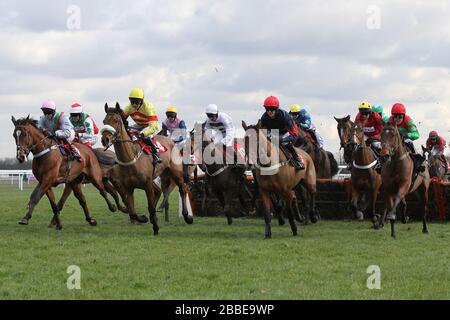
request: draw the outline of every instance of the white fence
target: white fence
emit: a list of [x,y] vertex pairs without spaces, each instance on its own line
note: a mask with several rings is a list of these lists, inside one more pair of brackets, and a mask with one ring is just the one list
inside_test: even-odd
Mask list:
[[0,180],[3,181],[11,181],[11,185],[13,185],[17,180],[20,191],[21,190],[23,190],[24,179],[29,185],[30,181],[30,180],[34,179],[34,174],[33,176],[32,170],[0,170]]

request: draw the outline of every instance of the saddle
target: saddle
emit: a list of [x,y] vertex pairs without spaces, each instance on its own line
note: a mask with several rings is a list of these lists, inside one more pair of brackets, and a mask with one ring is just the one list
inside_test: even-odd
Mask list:
[[299,129],[303,132],[308,140],[315,146],[319,145],[318,144],[315,134],[312,134],[314,133],[310,131],[300,127]]
[[[139,132],[133,131],[129,131],[129,133],[132,137],[136,137],[138,139],[137,142],[138,144],[142,149],[145,154],[150,155],[152,154],[152,150],[151,146],[147,145],[139,136]],[[159,142],[153,137],[152,140],[155,146],[157,147],[158,151],[158,155],[165,153],[168,149],[166,146]]]
[[63,141],[59,141],[59,143],[58,148],[63,157],[67,157],[70,161],[73,161],[75,159],[79,161],[81,161],[81,155],[78,149],[73,145],[68,144],[70,143],[66,143]]

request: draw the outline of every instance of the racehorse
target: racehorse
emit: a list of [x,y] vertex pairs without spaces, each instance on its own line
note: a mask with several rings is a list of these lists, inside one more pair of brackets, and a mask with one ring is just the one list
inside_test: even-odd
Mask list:
[[301,127],[297,126],[299,134],[299,137],[296,142],[295,146],[299,147],[308,153],[312,159],[314,163],[316,170],[316,174],[317,178],[321,178],[328,179],[332,178],[338,171],[338,164],[334,157],[332,153],[321,148],[318,148],[317,145],[313,144],[310,137],[312,133],[306,132]]
[[374,224],[381,216],[375,214],[375,206],[381,184],[381,177],[374,168],[377,163],[377,159],[375,154],[371,147],[367,145],[364,139],[364,125],[358,122],[355,126],[354,135],[356,139],[356,147],[352,155],[352,167],[351,171],[352,191],[352,206],[353,212],[358,219],[359,220],[363,220],[364,216],[362,212],[362,205],[361,207],[362,198],[364,195],[369,210],[369,214],[373,219]]
[[155,141],[159,143],[167,149],[161,156],[162,162],[154,167],[152,154],[146,154],[139,144],[137,140],[133,140],[128,132],[123,119],[125,119],[123,111],[117,102],[115,108],[109,108],[106,102],[105,107],[106,116],[102,122],[108,126],[102,133],[102,145],[107,148],[113,144],[116,152],[117,161],[119,165],[111,170],[116,170],[119,177],[117,189],[125,202],[131,221],[135,220],[139,222],[146,222],[145,217],[137,215],[134,204],[134,191],[136,188],[143,189],[146,193],[150,221],[153,226],[153,232],[156,236],[159,232],[159,227],[157,223],[155,194],[154,179],[159,176],[167,169],[178,186],[180,195],[182,199],[182,213],[186,223],[190,224],[194,221],[188,214],[186,203],[186,188],[184,180],[182,160],[178,150],[171,139],[161,136],[155,136]]
[[355,142],[353,133],[354,123],[350,119],[350,115],[343,118],[338,118],[334,117],[338,124],[337,125],[338,134],[340,139],[340,149],[344,149],[344,160],[346,164],[350,164],[352,155],[355,147]]
[[441,160],[441,156],[439,155],[433,154],[427,149],[422,146],[423,156],[427,159],[430,178],[434,178],[435,177],[440,179],[441,180],[445,180],[448,168],[447,170],[447,165]]
[[101,195],[107,202],[110,209],[114,207],[108,200],[102,179],[103,175],[99,162],[94,152],[88,147],[78,143],[74,143],[81,155],[81,161],[73,161],[62,155],[58,148],[58,143],[52,138],[46,136],[37,126],[37,121],[29,117],[16,120],[12,115],[12,121],[15,126],[13,136],[17,146],[17,152],[16,157],[20,163],[24,162],[30,152],[34,155],[32,166],[32,171],[38,182],[30,197],[27,213],[18,223],[26,226],[32,217],[32,212],[44,194],[49,198],[53,213],[53,217],[49,226],[55,226],[59,231],[62,227],[59,215],[60,211],[55,201],[55,197],[52,187],[62,183],[69,184],[84,211],[86,220],[90,225],[94,226],[98,223],[90,216],[82,190],[81,183],[85,177],[99,190]]
[[263,205],[265,220],[265,239],[271,238],[271,194],[276,193],[285,200],[285,208],[291,228],[292,234],[297,236],[297,228],[294,219],[294,207],[292,190],[297,188],[301,182],[308,191],[310,199],[310,217],[313,222],[317,221],[317,214],[315,210],[316,176],[315,166],[310,156],[304,151],[299,149],[299,154],[303,159],[305,166],[305,170],[296,170],[293,166],[289,165],[289,157],[272,143],[262,130],[260,121],[255,125],[248,126],[242,120],[242,126],[246,132],[245,137],[246,153],[251,163],[255,164],[259,192]]
[[[228,224],[232,225],[232,200],[237,197],[246,212],[250,212],[251,208],[246,203],[244,197],[244,191],[249,192],[246,185],[245,168],[241,167],[237,167],[232,164],[227,164],[223,156],[223,145],[215,145],[212,138],[208,132],[203,129],[201,124],[196,124],[194,128],[190,133],[191,150],[195,157],[202,160],[199,166],[205,173],[205,177],[208,184],[210,184],[213,191],[224,209]],[[197,143],[195,136],[201,134],[201,143]],[[206,151],[211,155],[211,161],[205,159]],[[234,152],[227,148],[226,152]],[[220,161],[215,162],[217,156]],[[206,192],[203,194],[206,196]]]
[[415,191],[419,195],[422,211],[423,233],[428,233],[426,221],[428,210],[428,191],[430,184],[430,176],[426,165],[424,172],[420,174],[413,180],[414,163],[402,141],[401,137],[396,125],[388,124],[383,129],[381,135],[381,146],[382,144],[381,156],[389,156],[389,160],[383,165],[381,173],[382,182],[386,201],[386,210],[382,219],[378,220],[378,225],[382,227],[386,217],[391,222],[391,235],[394,239],[396,236],[395,230],[396,210],[400,202],[402,203],[403,222],[406,223],[406,195]]

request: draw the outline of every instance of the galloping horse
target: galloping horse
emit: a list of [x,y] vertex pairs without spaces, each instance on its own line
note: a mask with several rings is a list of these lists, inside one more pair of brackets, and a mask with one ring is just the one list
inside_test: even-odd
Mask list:
[[355,127],[354,133],[356,140],[356,147],[352,155],[352,167],[351,171],[352,191],[352,209],[358,220],[363,220],[363,216],[361,204],[362,196],[364,196],[368,207],[370,216],[373,218],[374,223],[379,219],[379,215],[375,215],[375,207],[378,194],[381,184],[381,177],[374,168],[377,163],[377,159],[375,154],[371,147],[367,146],[364,137],[363,124],[357,123]]
[[[105,103],[105,111],[106,115],[103,123],[109,126],[110,130],[104,130],[102,134],[102,144],[106,147],[113,145],[116,152],[118,165],[111,170],[116,170],[120,179],[117,187],[127,207],[129,215],[131,220],[136,220],[140,222],[146,222],[145,217],[136,215],[134,203],[134,191],[136,188],[143,189],[146,193],[150,221],[153,226],[153,232],[156,236],[159,232],[159,227],[157,223],[155,194],[153,185],[154,179],[162,174],[170,174],[172,179],[177,183],[182,201],[182,213],[186,223],[190,224],[194,221],[188,214],[186,203],[186,187],[184,181],[182,160],[178,149],[174,148],[174,144],[172,140],[166,137],[160,136],[155,136],[155,140],[167,148],[167,151],[161,156],[162,162],[154,167],[152,156],[144,153],[141,147],[130,136],[125,126],[123,119],[123,111],[117,102],[115,108],[110,108]],[[164,172],[167,168],[168,172]]]
[[[434,154],[434,155],[427,149],[422,146],[423,156],[427,159],[430,178],[434,178],[435,177],[440,179],[441,180],[445,180],[446,178],[447,170],[448,170],[445,163],[441,160],[441,156],[439,155]],[[428,155],[428,157],[425,156]]]
[[407,194],[417,191],[421,202],[422,211],[423,233],[428,233],[426,221],[428,210],[428,191],[430,184],[430,178],[427,166],[424,172],[418,175],[414,182],[412,180],[414,165],[412,160],[403,143],[399,132],[396,125],[389,124],[384,127],[381,134],[381,143],[382,145],[381,156],[385,156],[389,155],[389,159],[382,167],[381,175],[386,202],[386,210],[383,218],[377,222],[382,228],[385,218],[389,219],[391,224],[391,237],[396,238],[395,230],[396,210],[400,202],[402,202],[403,222],[406,223],[406,203],[405,198]]
[[[293,195],[292,190],[297,188],[301,182],[305,186],[309,193],[310,199],[310,212],[311,221],[317,221],[317,214],[315,210],[316,176],[315,166],[310,156],[304,150],[298,150],[305,163],[305,170],[297,170],[289,164],[289,158],[274,145],[266,136],[261,129],[260,120],[257,125],[247,126],[243,120],[242,125],[245,131],[246,147],[247,155],[252,163],[256,165],[256,174],[259,192],[263,203],[265,218],[265,238],[271,238],[271,194],[275,193],[281,196],[285,201],[288,219],[290,224],[293,235],[297,236],[297,228],[294,219]],[[261,159],[261,155],[267,156],[267,159]]]
[[350,115],[343,118],[338,118],[334,117],[338,124],[337,125],[338,134],[340,139],[340,149],[344,149],[344,160],[348,165],[351,161],[352,154],[354,150],[355,146],[355,142],[353,133],[354,123],[350,119]]
[[32,166],[32,170],[34,175],[39,182],[31,194],[27,213],[18,223],[26,226],[32,217],[32,212],[44,194],[48,197],[54,214],[49,226],[56,226],[56,229],[61,230],[62,226],[59,216],[60,211],[55,201],[55,197],[52,187],[62,183],[69,184],[84,211],[86,220],[90,225],[94,226],[98,223],[90,216],[82,190],[81,183],[85,177],[99,190],[111,210],[114,206],[108,200],[102,179],[103,173],[98,160],[92,149],[79,143],[75,143],[81,155],[81,161],[72,161],[62,155],[58,148],[57,142],[53,139],[48,137],[37,128],[37,121],[29,117],[16,120],[12,115],[12,121],[15,126],[13,136],[17,146],[17,153],[16,157],[21,164],[26,159],[30,152],[34,155]]
[[[232,200],[237,197],[244,209],[248,212],[252,209],[245,202],[243,190],[249,193],[246,184],[246,178],[244,174],[245,169],[241,168],[237,168],[222,161],[205,161],[205,149],[211,156],[212,160],[219,158],[224,161],[222,145],[215,145],[211,136],[202,128],[201,124],[196,124],[194,128],[190,133],[190,138],[193,155],[197,155],[201,152],[201,157],[195,157],[202,159],[202,163],[198,165],[206,174],[207,181],[216,195],[224,210],[229,225],[232,225]],[[197,144],[195,136],[201,134],[202,142]]]

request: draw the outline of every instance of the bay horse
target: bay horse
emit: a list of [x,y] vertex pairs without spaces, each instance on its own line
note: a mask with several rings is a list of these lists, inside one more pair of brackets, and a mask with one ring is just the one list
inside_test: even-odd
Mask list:
[[[205,173],[205,179],[212,189],[224,209],[228,225],[232,225],[232,200],[237,197],[243,207],[247,212],[251,211],[244,198],[244,192],[250,193],[246,185],[245,168],[238,168],[231,164],[226,163],[223,155],[224,153],[222,144],[217,145],[213,143],[213,139],[207,131],[205,131],[201,124],[196,124],[190,134],[191,149],[196,158],[202,160],[198,165]],[[211,155],[211,159],[205,159],[206,152]],[[220,161],[215,162],[216,156]],[[206,189],[203,195],[206,196]],[[202,136],[196,138],[196,135]],[[201,137],[201,143],[198,143],[200,139]],[[228,148],[226,151],[229,152]]]
[[311,221],[317,221],[317,213],[315,209],[316,177],[316,173],[314,163],[311,158],[304,150],[298,149],[299,154],[303,159],[305,166],[305,170],[297,170],[289,164],[290,161],[287,155],[280,151],[266,135],[262,130],[260,121],[255,125],[248,125],[242,120],[242,126],[246,132],[245,135],[246,153],[249,161],[256,166],[256,176],[258,183],[259,193],[263,204],[265,223],[265,238],[268,239],[272,237],[271,226],[271,208],[272,204],[271,195],[275,193],[279,195],[284,200],[288,218],[293,236],[297,236],[297,227],[294,220],[295,213],[293,200],[294,196],[292,190],[297,189],[301,183],[308,190],[310,202],[310,215]]
[[118,189],[126,205],[131,221],[146,222],[145,217],[137,215],[134,204],[134,191],[136,188],[145,190],[150,222],[152,223],[154,236],[159,234],[159,227],[157,222],[154,180],[163,173],[170,174],[172,179],[177,183],[182,201],[182,214],[184,219],[187,224],[193,224],[193,219],[188,214],[186,203],[186,186],[184,180],[183,165],[179,150],[175,148],[172,140],[163,136],[155,136],[155,140],[168,149],[161,155],[162,162],[154,166],[153,159],[151,154],[146,154],[136,141],[132,139],[128,131],[124,122],[124,114],[118,102],[114,108],[109,108],[107,102],[104,107],[106,115],[103,121],[105,125],[109,126],[110,130],[103,130],[102,137],[102,145],[107,148],[113,144],[116,152],[117,161],[119,165],[111,170],[118,170],[117,174],[120,178],[118,182]]
[[440,179],[441,180],[446,180],[447,169],[447,165],[441,160],[441,156],[439,155],[433,154],[427,149],[422,146],[423,156],[427,159],[430,178],[434,178],[435,177]]
[[52,187],[56,186],[61,183],[69,184],[84,211],[86,221],[92,226],[97,225],[97,221],[90,216],[82,190],[81,182],[87,177],[99,191],[108,204],[109,208],[113,208],[107,197],[102,179],[103,175],[98,159],[91,148],[78,143],[73,144],[79,149],[81,157],[81,161],[73,161],[62,155],[58,148],[58,143],[52,138],[46,136],[37,126],[37,121],[29,117],[16,120],[13,115],[11,119],[15,127],[13,134],[17,148],[16,158],[22,164],[28,156],[30,152],[34,155],[32,166],[32,171],[38,182],[30,197],[26,214],[18,223],[26,226],[32,217],[32,212],[44,194],[48,196],[53,213],[53,217],[49,226],[55,226],[57,230],[63,229],[59,215],[60,211],[56,202],[54,193]]
[[340,141],[340,149],[344,149],[344,160],[346,164],[351,163],[351,159],[355,146],[355,141],[353,133],[354,123],[350,119],[350,115],[342,118],[338,118],[334,117],[337,122],[337,128]]
[[419,174],[413,182],[412,180],[414,163],[411,157],[403,143],[399,132],[395,124],[388,124],[382,129],[381,138],[381,146],[382,144],[381,156],[389,156],[389,160],[383,165],[381,173],[382,182],[385,195],[386,207],[383,218],[378,221],[379,226],[382,227],[386,217],[390,221],[391,229],[391,237],[396,238],[395,227],[396,214],[397,206],[402,203],[403,222],[406,223],[406,195],[416,191],[420,199],[422,214],[422,233],[428,233],[426,221],[428,210],[428,191],[430,184],[430,176],[426,165],[424,172]]
[[369,214],[372,218],[374,223],[381,217],[375,213],[376,202],[381,185],[381,176],[376,172],[375,167],[377,163],[377,157],[371,147],[366,144],[364,137],[365,137],[363,129],[364,127],[364,123],[357,123],[355,126],[354,134],[356,142],[356,147],[352,155],[352,167],[351,171],[352,191],[352,210],[358,220],[363,220],[364,216],[362,212],[363,210],[361,205],[363,196],[365,197],[365,201],[369,210]]

